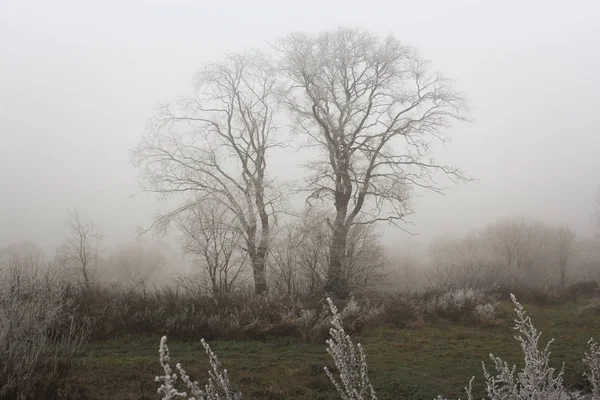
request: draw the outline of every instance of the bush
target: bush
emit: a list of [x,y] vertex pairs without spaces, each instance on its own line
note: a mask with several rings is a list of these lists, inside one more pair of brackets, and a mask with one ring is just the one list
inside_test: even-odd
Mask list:
[[384,310],[382,317],[383,322],[402,328],[415,326],[422,317],[422,312],[419,306],[418,300],[406,295],[400,294],[395,294],[387,297],[383,304],[384,304]]
[[[77,318],[80,323],[92,329],[92,339],[105,339],[130,335],[151,334],[157,331],[174,338],[192,340],[200,336],[208,340],[217,338],[230,340],[265,339],[272,337],[292,337],[308,341],[322,341],[327,337],[329,326],[329,316],[326,310],[326,304],[313,298],[295,298],[280,296],[255,296],[251,294],[236,293],[221,297],[201,296],[170,287],[148,291],[127,290],[121,287],[97,286],[88,291],[70,287],[69,295],[78,308]],[[383,307],[376,301],[352,298],[342,307],[344,322],[351,333],[358,333],[383,313]]]
[[0,398],[14,398],[19,399],[56,397],[60,389],[61,379],[65,377],[72,365],[73,356],[87,338],[87,331],[73,321],[74,309],[72,303],[65,297],[65,286],[51,273],[36,271],[26,271],[22,268],[10,268],[1,276],[0,291],[0,345],[3,351],[0,361]]
[[591,280],[587,281],[583,281],[572,284],[568,286],[566,290],[568,294],[571,298],[577,298],[581,297],[588,298],[596,296],[598,293],[599,287],[598,282]]
[[[478,289],[470,288],[463,288],[459,289],[451,289],[444,292],[429,295],[424,302],[424,311],[427,316],[431,318],[440,318],[455,322],[461,322],[466,323],[470,322],[489,322],[488,319],[493,320],[497,302],[496,297]],[[483,321],[482,318],[487,320]]]

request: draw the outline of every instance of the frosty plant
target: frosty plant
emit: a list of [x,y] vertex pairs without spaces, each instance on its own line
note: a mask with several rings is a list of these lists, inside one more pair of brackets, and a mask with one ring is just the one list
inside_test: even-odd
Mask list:
[[[579,394],[568,393],[563,384],[563,367],[558,371],[549,365],[551,339],[543,349],[539,349],[538,345],[541,334],[534,326],[520,303],[511,295],[516,315],[514,329],[519,333],[515,337],[521,345],[524,355],[524,368],[516,374],[516,366],[510,367],[500,358],[490,354],[495,370],[495,375],[489,372],[482,362],[488,400],[540,400],[583,399]],[[329,369],[324,368],[342,400],[377,400],[376,393],[368,378],[368,368],[365,354],[360,344],[354,345],[349,335],[345,332],[341,316],[331,299],[327,299],[332,316],[327,352],[332,356],[340,377],[335,377]],[[221,368],[219,361],[206,342],[201,341],[209,357],[211,366],[209,382],[202,391],[197,382],[192,382],[179,363],[176,367],[181,381],[190,390],[192,397],[187,398],[187,393],[178,391],[176,387],[178,376],[170,367],[169,352],[166,343],[166,337],[162,337],[159,352],[164,374],[155,379],[162,383],[158,391],[163,400],[181,398],[191,400],[235,400],[242,399],[242,395],[232,389],[226,370]],[[585,354],[583,361],[590,372],[583,373],[592,385],[592,400],[600,399],[600,345],[590,338],[590,352]],[[466,390],[468,400],[472,400],[472,378]],[[444,400],[439,395],[437,400]]]
[[[538,349],[538,344],[541,334],[533,325],[529,316],[527,316],[521,304],[517,302],[515,296],[511,294],[511,298],[515,306],[516,317],[514,329],[518,331],[519,335],[514,337],[520,342],[524,355],[525,364],[521,372],[515,375],[516,366],[509,368],[508,363],[490,353],[490,357],[493,362],[496,372],[495,376],[488,372],[484,364],[482,362],[486,383],[486,389],[489,399],[560,399],[567,393],[563,385],[563,366],[558,372],[553,368],[549,366],[550,353],[549,348],[553,340],[549,341],[543,350]],[[468,393],[471,399],[470,391]]]
[[157,392],[162,395],[162,400],[167,400],[180,398],[190,400],[242,400],[242,394],[235,391],[231,386],[226,369],[221,370],[221,365],[217,357],[206,342],[202,338],[201,342],[209,357],[211,368],[209,381],[204,390],[201,389],[198,382],[192,381],[183,368],[181,364],[176,365],[181,380],[190,391],[193,397],[188,397],[187,392],[181,392],[177,390],[176,385],[178,377],[172,370],[170,366],[170,354],[166,343],[167,337],[163,336],[160,343],[159,352],[160,362],[164,371],[164,375],[156,377],[156,382],[163,382]]
[[361,345],[359,344],[355,347],[349,335],[345,333],[343,326],[342,319],[337,309],[329,297],[327,300],[333,316],[331,322],[332,326],[330,333],[331,338],[327,340],[328,347],[327,351],[332,357],[339,372],[339,380],[334,377],[327,367],[324,368],[326,373],[334,385],[337,391],[343,400],[358,400],[369,399],[376,400],[376,395],[373,387],[369,381],[368,374],[368,368],[365,355]]
[[588,380],[592,387],[592,399],[600,399],[600,346],[592,338],[587,342],[590,346],[590,351],[589,355],[586,351],[583,361],[586,365],[590,372],[585,372],[584,375]]

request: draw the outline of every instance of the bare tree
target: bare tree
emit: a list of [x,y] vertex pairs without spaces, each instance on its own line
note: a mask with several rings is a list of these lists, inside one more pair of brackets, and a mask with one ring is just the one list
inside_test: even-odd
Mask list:
[[221,203],[213,199],[205,199],[197,203],[195,207],[190,208],[176,217],[175,222],[181,233],[180,242],[185,253],[191,256],[196,264],[202,265],[207,273],[210,280],[212,294],[216,296],[222,294],[226,294],[231,292],[245,266],[246,253],[242,251],[243,231],[236,216]]
[[131,290],[135,290],[143,287],[167,265],[167,258],[163,247],[157,242],[150,242],[140,235],[133,241],[120,245],[112,251],[108,259],[108,264],[107,269],[111,269],[111,274],[113,278],[124,284],[125,287]]
[[386,275],[386,267],[388,263],[384,248],[380,241],[374,225],[366,224],[355,224],[350,229],[348,233],[346,257],[347,263],[344,273],[344,278],[347,283],[349,291],[354,293],[373,290],[381,286],[383,279]]
[[[301,292],[312,295],[321,294],[325,287],[329,261],[329,253],[323,243],[331,243],[331,232],[325,221],[328,214],[323,209],[307,208],[298,220],[286,225],[277,234],[278,238],[271,251],[270,260],[274,285],[280,293],[291,294]],[[378,288],[384,275],[387,262],[384,249],[380,242],[374,226],[367,224],[355,224],[349,229],[345,257],[348,261],[343,277],[347,283],[348,291],[355,293]]]
[[484,242],[495,256],[498,263],[507,270],[508,281],[510,286],[516,285],[519,274],[532,272],[534,267],[541,263],[547,249],[546,248],[550,234],[550,228],[540,221],[527,217],[515,216],[498,220],[495,224],[488,225],[482,233]]
[[63,244],[59,250],[60,257],[66,267],[75,270],[77,274],[82,281],[85,289],[89,291],[95,275],[98,259],[98,246],[100,241],[103,237],[99,231],[94,221],[83,219],[85,218],[75,209],[68,212],[68,217],[66,222],[69,232]]
[[472,232],[461,238],[448,237],[438,238],[431,243],[428,250],[429,256],[429,267],[425,273],[429,289],[436,290],[445,290],[451,288],[477,287],[482,288],[491,286],[500,282],[500,271],[489,255],[481,235],[477,232]]
[[193,199],[156,218],[154,226],[165,227],[180,213],[195,207],[196,200],[208,197],[218,200],[235,215],[244,232],[245,247],[253,268],[255,292],[261,294],[267,291],[265,262],[269,247],[269,236],[273,206],[272,183],[267,174],[267,160],[269,151],[280,144],[275,136],[276,126],[274,119],[279,104],[273,96],[278,86],[275,71],[267,57],[257,52],[228,55],[221,62],[208,65],[197,74],[194,95],[182,98],[175,104],[161,106],[151,126],[150,132],[134,152],[134,160],[142,169],[141,185],[144,190],[160,194],[165,199],[178,194],[191,194]]
[[18,269],[28,272],[36,271],[42,268],[45,264],[43,251],[41,249],[35,242],[23,241],[7,246],[6,248],[0,249],[0,270],[5,266],[11,269]]
[[411,212],[408,201],[412,189],[419,187],[440,192],[444,189],[433,184],[433,174],[440,172],[460,181],[464,177],[455,167],[439,164],[428,158],[433,139],[443,139],[442,131],[452,120],[463,119],[466,103],[464,97],[453,89],[450,81],[442,76],[428,72],[428,63],[419,57],[415,49],[402,44],[392,36],[382,40],[369,33],[352,29],[340,29],[315,35],[293,34],[280,41],[279,48],[282,58],[281,68],[290,85],[284,100],[290,111],[297,130],[307,138],[310,146],[320,147],[324,156],[308,164],[312,174],[308,180],[309,199],[332,199],[335,207],[335,217],[329,226],[332,232],[326,290],[342,296],[348,293],[348,283],[344,277],[348,233],[353,224],[371,224],[377,221],[400,222]]
[[277,232],[269,255],[268,262],[270,267],[269,271],[270,279],[270,285],[277,293],[285,295],[295,295],[302,291],[303,287],[303,270],[301,267],[301,251],[299,251],[299,246],[304,239],[303,233],[294,224],[288,224],[280,227]]
[[555,239],[554,247],[556,254],[556,258],[559,269],[560,278],[559,282],[561,286],[565,286],[566,275],[566,271],[572,249],[572,244],[576,237],[576,233],[567,225],[563,225],[556,228],[554,233]]

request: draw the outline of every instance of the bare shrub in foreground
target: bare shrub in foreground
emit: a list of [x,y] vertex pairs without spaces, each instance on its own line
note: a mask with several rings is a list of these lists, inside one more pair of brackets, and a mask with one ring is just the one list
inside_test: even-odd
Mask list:
[[[242,394],[234,390],[230,382],[226,369],[222,369],[219,361],[217,357],[206,342],[202,338],[201,342],[209,357],[211,368],[209,382],[202,391],[197,381],[192,381],[179,362],[175,367],[179,373],[181,380],[190,391],[192,395],[188,400],[242,400]],[[157,392],[162,395],[162,400],[168,400],[176,398],[188,398],[186,392],[181,392],[176,389],[177,377],[177,373],[173,373],[170,364],[170,354],[166,343],[167,337],[163,336],[160,343],[159,350],[159,357],[165,375],[156,377],[156,382],[163,382]]]
[[16,266],[11,266],[0,275],[0,346],[2,353],[0,360],[0,398],[24,398],[46,396],[56,392],[59,379],[69,370],[73,356],[87,338],[87,332],[81,329],[73,320],[73,306],[65,297],[65,288],[53,274],[31,268],[27,270]]
[[588,342],[590,347],[590,351],[589,355],[586,351],[583,361],[586,365],[589,371],[590,372],[584,372],[584,376],[588,379],[592,387],[592,398],[595,400],[600,399],[600,345],[591,338]]
[[332,326],[330,333],[331,338],[327,340],[328,347],[327,351],[333,359],[336,366],[339,372],[339,377],[337,380],[327,367],[323,368],[342,399],[347,400],[377,399],[374,389],[368,378],[368,367],[364,351],[360,343],[355,347],[349,335],[347,335],[344,329],[341,316],[332,301],[328,298],[328,303],[333,316],[331,322]]

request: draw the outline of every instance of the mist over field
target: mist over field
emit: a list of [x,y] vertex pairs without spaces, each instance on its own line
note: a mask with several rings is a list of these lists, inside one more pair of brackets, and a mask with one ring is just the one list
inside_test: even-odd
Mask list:
[[[128,197],[139,191],[136,168],[130,164],[130,150],[138,144],[156,104],[189,92],[193,75],[202,65],[218,58],[221,54],[255,47],[265,49],[278,37],[293,31],[315,32],[340,25],[358,26],[381,35],[391,34],[416,47],[438,70],[453,79],[470,100],[472,124],[457,124],[447,132],[452,142],[434,151],[435,157],[458,166],[477,182],[452,187],[442,196],[426,192],[414,200],[416,211],[410,229],[425,241],[439,234],[463,233],[511,214],[532,215],[551,222],[568,222],[579,234],[592,234],[592,202],[600,180],[598,121],[598,44],[598,5],[593,1],[578,1],[566,8],[563,2],[426,2],[406,4],[384,2],[232,3],[222,6],[188,2],[168,3],[108,2],[92,5],[75,2],[4,2],[0,22],[3,57],[0,73],[2,91],[1,124],[3,140],[0,161],[2,246],[21,240],[35,241],[50,254],[66,234],[64,222],[66,210],[77,207],[99,222],[110,246],[131,239],[137,226],[147,226],[158,207],[153,196]],[[291,150],[271,163],[271,173],[284,180],[297,174],[297,152]],[[408,239],[400,230],[384,228],[383,241],[392,246]]]
[[[8,350],[0,359],[0,399],[105,398],[88,390],[129,367],[122,358],[103,363],[86,353],[91,346],[114,357],[116,347],[133,340],[141,353],[163,333],[177,341],[199,340],[238,341],[242,352],[255,345],[262,357],[275,357],[269,342],[290,339],[310,347],[327,339],[337,375],[355,347],[346,341],[345,332],[372,339],[375,371],[385,371],[387,347],[394,347],[403,369],[413,355],[431,368],[422,382],[410,372],[392,383],[375,374],[373,386],[361,371],[366,361],[346,367],[357,374],[325,396],[357,399],[396,398],[396,387],[408,387],[409,396],[460,395],[458,383],[480,364],[468,364],[442,383],[444,372],[432,366],[444,343],[457,350],[468,337],[477,361],[490,344],[512,338],[512,307],[524,338],[535,332],[513,295],[533,309],[543,328],[567,339],[562,358],[577,363],[600,310],[600,112],[600,3],[594,0],[507,1],[431,0],[418,2],[362,1],[108,1],[94,3],[71,1],[4,1],[0,7],[0,345]],[[529,345],[523,348],[547,379],[542,389],[517,381],[511,399],[529,398],[527,390],[558,400],[582,390],[600,398],[600,379],[583,377],[583,364],[571,375],[548,375],[548,354]],[[297,387],[287,387],[286,378],[273,371],[240,380],[252,398],[312,398],[322,385],[310,370],[324,361],[311,352],[305,353]],[[113,398],[145,398],[146,376],[136,376]],[[168,399],[172,388],[165,339],[161,340],[162,397]],[[584,366],[600,372],[600,347],[591,340]],[[70,372],[83,353],[92,366],[74,379]],[[221,378],[208,392],[230,389]],[[240,374],[259,374],[250,363],[240,369]],[[511,371],[498,369],[504,383]],[[490,400],[503,394],[488,388]],[[422,344],[437,336],[433,349]],[[224,344],[225,355],[238,352]],[[482,383],[473,392],[484,394]]]

